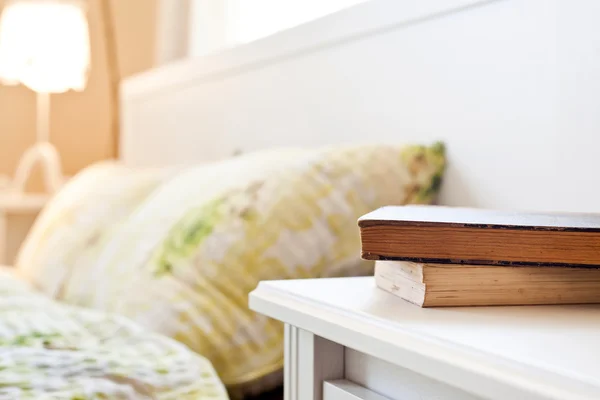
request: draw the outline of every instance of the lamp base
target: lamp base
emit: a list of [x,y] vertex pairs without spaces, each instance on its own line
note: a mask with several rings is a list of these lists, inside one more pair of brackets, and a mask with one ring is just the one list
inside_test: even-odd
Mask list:
[[46,141],[42,141],[37,143],[26,151],[21,158],[17,167],[12,187],[12,189],[18,192],[25,192],[25,187],[31,175],[33,169],[38,162],[42,170],[46,192],[51,194],[57,191],[63,183],[63,177],[61,167],[60,157],[55,147],[50,143]]

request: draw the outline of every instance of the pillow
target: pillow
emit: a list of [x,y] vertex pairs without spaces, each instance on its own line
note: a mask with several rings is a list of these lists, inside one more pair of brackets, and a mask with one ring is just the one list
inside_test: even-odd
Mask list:
[[69,278],[62,282],[62,291],[59,298],[70,303],[107,310],[113,308],[107,303],[116,300],[110,293],[118,288],[121,275],[131,274],[128,281],[121,282],[126,285],[138,284],[137,279],[143,275],[139,270],[147,261],[154,250],[169,233],[172,226],[183,219],[187,213],[198,205],[210,202],[215,193],[223,193],[255,180],[280,166],[285,160],[289,160],[303,152],[299,149],[278,149],[274,151],[267,150],[208,164],[193,166],[183,170],[158,187],[128,218],[112,231],[93,260],[89,256],[86,263],[80,263]]
[[15,263],[18,273],[47,295],[57,297],[68,277],[95,257],[117,226],[165,179],[169,177],[175,170],[170,168],[156,169],[134,169],[125,167],[113,161],[105,161],[86,168],[70,180],[49,202],[43,210],[30,231],[20,250]]
[[383,205],[432,202],[438,193],[445,164],[444,148],[440,143],[432,146],[400,146],[370,145],[308,150],[279,150],[249,154],[218,163],[185,170],[156,189],[118,228],[106,243],[95,261],[84,266],[66,282],[60,298],[70,303],[84,305],[125,315],[153,330],[173,337],[210,360],[226,385],[235,389],[251,386],[267,377],[277,376],[283,364],[283,331],[280,323],[250,311],[247,306],[247,295],[262,280],[362,275],[372,273],[372,263],[360,261],[360,242],[356,221],[359,216]]

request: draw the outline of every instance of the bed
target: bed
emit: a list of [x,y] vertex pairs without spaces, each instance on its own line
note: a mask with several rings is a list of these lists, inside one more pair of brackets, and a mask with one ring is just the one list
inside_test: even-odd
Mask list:
[[176,341],[153,333],[123,317],[59,303],[38,292],[11,268],[0,268],[0,399],[137,399],[178,399],[193,400],[204,399],[227,400],[227,393],[209,361],[194,353]]
[[594,27],[597,4],[590,2],[492,0],[412,1],[374,0],[290,30],[214,55],[168,65],[126,80],[122,88],[121,160],[91,166],[67,185],[39,218],[18,259],[18,270],[44,294],[75,306],[124,315],[152,332],[169,336],[210,360],[233,396],[259,394],[281,383],[283,333],[278,325],[247,310],[246,295],[260,279],[342,276],[370,273],[371,266],[358,261],[356,216],[382,204],[438,202],[450,206],[597,212],[600,196],[593,177],[600,164],[595,154],[600,117],[595,106],[600,96],[600,35]]
[[120,158],[128,165],[168,165],[176,163],[204,162],[229,157],[233,154],[277,146],[316,146],[335,143],[421,141],[443,140],[447,144],[449,164],[440,202],[450,205],[541,210],[599,211],[600,194],[594,177],[600,166],[598,155],[600,116],[596,109],[600,99],[600,33],[594,24],[600,5],[593,1],[450,0],[418,1],[373,0],[304,25],[222,53],[164,66],[124,81],[122,89],[123,114]]

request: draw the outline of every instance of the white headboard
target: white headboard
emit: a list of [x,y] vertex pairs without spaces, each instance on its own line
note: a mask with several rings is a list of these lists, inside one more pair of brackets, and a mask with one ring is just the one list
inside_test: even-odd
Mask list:
[[600,211],[600,31],[597,27],[600,5],[597,0],[427,0],[374,0],[288,31],[219,54],[173,64],[127,80],[123,86],[122,158],[128,164],[137,165],[203,162],[230,156],[234,151],[249,151],[265,147],[299,145],[308,146],[354,142],[428,142],[440,139],[446,142],[449,152],[449,167],[441,198],[444,204],[517,209],[580,211]]

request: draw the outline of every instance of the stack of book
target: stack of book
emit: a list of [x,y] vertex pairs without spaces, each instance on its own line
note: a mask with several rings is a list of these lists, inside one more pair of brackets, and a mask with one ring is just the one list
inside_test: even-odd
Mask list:
[[375,279],[379,287],[421,307],[496,305],[570,304],[600,303],[600,215],[580,214],[539,214],[434,206],[392,206],[379,209],[359,218],[363,259],[376,260]]

